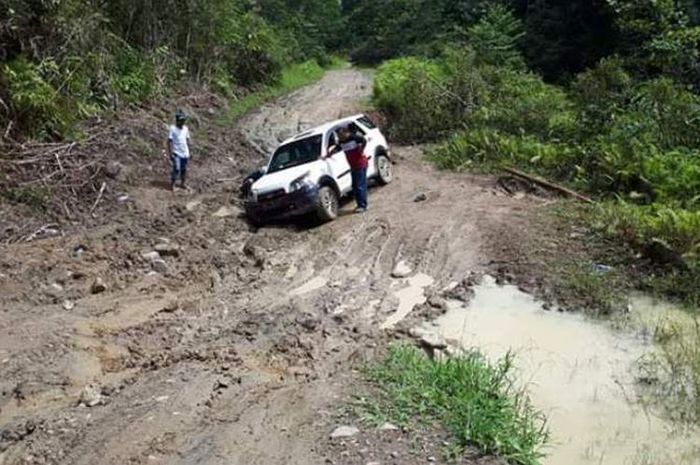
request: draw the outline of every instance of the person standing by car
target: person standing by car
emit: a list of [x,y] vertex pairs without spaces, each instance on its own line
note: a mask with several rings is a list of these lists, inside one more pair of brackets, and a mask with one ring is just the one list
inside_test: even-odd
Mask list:
[[172,167],[170,188],[174,191],[176,182],[179,176],[181,183],[181,188],[186,189],[186,183],[187,169],[190,158],[190,146],[189,148],[190,134],[189,129],[186,124],[187,118],[185,114],[182,110],[177,110],[175,117],[175,124],[170,127],[169,132],[167,146],[167,153]]
[[339,130],[338,134],[340,143],[340,148],[345,153],[351,169],[353,195],[354,195],[357,204],[356,213],[363,213],[367,211],[368,207],[368,190],[367,179],[368,159],[364,153],[367,143],[365,137],[351,130],[351,126],[345,126]]

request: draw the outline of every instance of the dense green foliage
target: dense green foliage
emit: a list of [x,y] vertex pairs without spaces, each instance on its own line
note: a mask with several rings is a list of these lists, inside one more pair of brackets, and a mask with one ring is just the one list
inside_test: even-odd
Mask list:
[[[697,28],[674,1],[635,2],[623,0],[608,1],[604,15],[616,21],[616,54],[604,57],[592,67],[573,75],[563,84],[553,85],[530,69],[547,70],[522,51],[522,43],[533,40],[525,18],[499,5],[490,7],[451,45],[445,45],[440,53],[388,61],[378,69],[375,92],[376,104],[389,116],[395,136],[413,141],[442,141],[429,155],[441,168],[492,171],[509,164],[570,185],[612,202],[601,210],[605,232],[618,235],[643,253],[651,241],[660,241],[674,250],[679,259],[668,261],[676,268],[658,279],[659,289],[690,302],[698,301],[700,289],[697,285],[675,290],[672,285],[700,283],[700,121],[699,79],[694,74],[698,65]],[[566,66],[562,71],[571,72],[575,68]]]
[[476,353],[442,362],[432,362],[416,348],[404,346],[393,346],[385,360],[368,370],[369,378],[377,385],[379,392],[378,401],[364,401],[362,408],[366,414],[378,421],[391,421],[407,427],[414,421],[425,423],[437,420],[449,429],[459,447],[473,446],[485,454],[498,456],[513,464],[538,465],[542,456],[541,447],[549,439],[543,418],[530,404],[526,396],[513,385],[510,377],[514,360],[510,354],[495,364],[489,363]]
[[63,137],[75,121],[103,110],[142,103],[187,81],[196,80],[230,96],[248,89],[279,82],[283,67],[312,59],[324,65],[330,62],[326,51],[338,45],[342,21],[340,5],[334,0],[297,1],[289,0],[270,0],[255,2],[244,0],[189,0],[181,2],[170,0],[116,0],[108,2],[75,0],[9,0],[0,5],[0,128],[6,136],[17,138],[32,136],[55,139]]

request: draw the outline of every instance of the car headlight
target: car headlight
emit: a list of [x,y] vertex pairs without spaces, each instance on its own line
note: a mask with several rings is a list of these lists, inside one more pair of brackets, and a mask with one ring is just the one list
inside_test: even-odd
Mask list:
[[289,192],[295,192],[301,190],[312,185],[312,183],[309,177],[310,173],[306,173],[291,182]]

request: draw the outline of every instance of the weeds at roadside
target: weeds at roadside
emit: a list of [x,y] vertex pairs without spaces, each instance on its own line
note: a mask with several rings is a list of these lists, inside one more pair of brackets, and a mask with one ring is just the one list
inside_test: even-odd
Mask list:
[[524,465],[538,465],[543,457],[541,449],[548,440],[546,421],[541,413],[532,407],[526,394],[514,386],[511,376],[514,358],[510,354],[495,364],[490,364],[478,353],[441,362],[432,361],[416,348],[404,345],[391,346],[387,357],[366,370],[367,378],[374,383],[378,393],[376,397],[359,399],[356,408],[362,419],[375,425],[388,421],[413,430],[419,424],[439,424],[453,435],[457,448],[450,451],[450,455],[456,456],[467,447],[476,447],[482,454],[498,456],[513,464]]
[[670,319],[660,322],[654,330],[654,339],[658,349],[640,361],[638,377],[641,383],[646,385],[648,395],[645,401],[660,405],[671,419],[682,424],[700,425],[700,316],[689,317],[692,322]]

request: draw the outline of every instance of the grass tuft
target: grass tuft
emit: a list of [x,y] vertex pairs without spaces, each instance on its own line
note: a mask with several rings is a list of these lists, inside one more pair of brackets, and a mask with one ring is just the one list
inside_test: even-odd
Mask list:
[[377,423],[388,421],[410,428],[418,424],[438,423],[451,432],[459,448],[474,447],[484,454],[498,456],[513,464],[524,465],[537,465],[543,457],[541,449],[548,439],[548,433],[543,415],[532,407],[525,393],[515,387],[510,376],[513,366],[513,356],[509,354],[496,364],[490,364],[478,353],[441,362],[432,361],[416,348],[403,345],[390,347],[387,357],[367,370],[368,377],[378,387],[378,396],[372,400],[364,399],[359,406],[367,419]]

